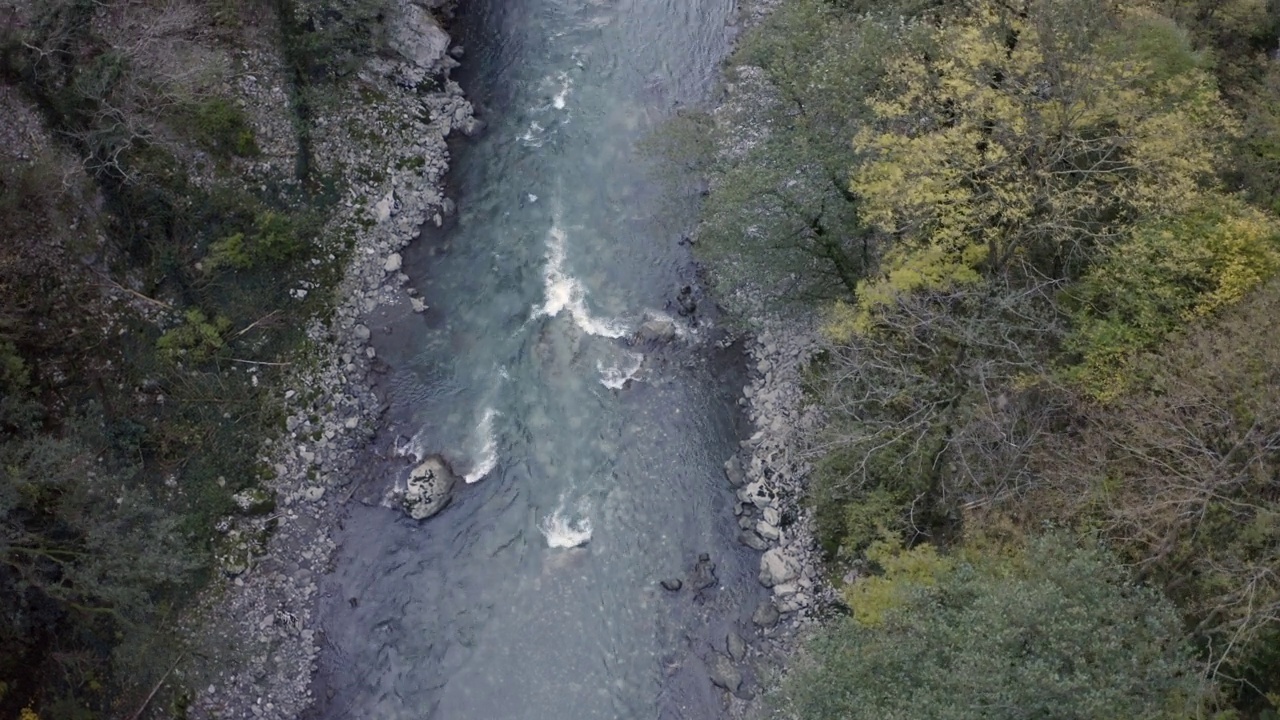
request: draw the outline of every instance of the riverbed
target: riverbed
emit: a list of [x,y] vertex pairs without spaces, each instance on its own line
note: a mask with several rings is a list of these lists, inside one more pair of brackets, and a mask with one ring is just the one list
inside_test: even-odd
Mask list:
[[[404,267],[427,310],[405,303],[370,319],[373,346],[385,371],[377,388],[388,405],[386,424],[343,525],[319,612],[325,642],[317,715],[328,718],[714,718],[723,715],[724,691],[710,684],[707,667],[732,633],[750,637],[752,611],[764,593],[755,580],[759,556],[738,544],[733,493],[721,470],[740,438],[739,392],[745,380],[738,348],[725,343],[710,302],[702,297],[688,247],[681,242],[693,204],[659,176],[638,143],[672,113],[705,100],[729,41],[730,0],[470,0],[452,32],[465,49],[460,82],[489,125],[482,138],[457,147],[450,177],[458,211],[441,229],[428,228],[404,256]],[[395,487],[416,458],[440,452],[462,478],[447,509],[419,524],[392,508]],[[663,580],[682,580],[679,591],[662,588]],[[663,330],[636,341],[640,328]]]

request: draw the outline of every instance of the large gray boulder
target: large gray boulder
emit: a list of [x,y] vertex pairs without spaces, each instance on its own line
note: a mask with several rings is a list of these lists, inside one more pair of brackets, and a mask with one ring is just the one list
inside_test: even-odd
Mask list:
[[647,344],[653,344],[669,342],[676,338],[678,334],[677,327],[672,319],[665,317],[656,317],[648,320],[639,327],[634,334],[632,340],[632,345]]
[[431,517],[448,505],[452,495],[452,490],[458,479],[441,456],[433,454],[412,470],[406,482],[406,488],[402,497],[402,503],[405,510],[414,520],[421,520]]
[[393,18],[389,25],[389,47],[406,62],[427,74],[433,74],[457,65],[457,61],[448,55],[450,38],[427,7],[407,0],[402,0],[393,5]]
[[781,548],[774,548],[762,554],[760,566],[759,581],[766,587],[772,587],[776,585],[790,582],[798,577],[800,572],[800,567],[796,559],[787,554]]
[[738,692],[742,684],[742,678],[741,674],[728,657],[716,652],[709,658],[708,664],[709,678],[713,684],[731,692]]

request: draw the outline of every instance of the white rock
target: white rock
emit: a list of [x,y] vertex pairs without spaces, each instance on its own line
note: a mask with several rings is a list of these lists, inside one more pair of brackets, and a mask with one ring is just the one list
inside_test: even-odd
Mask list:
[[777,584],[786,583],[798,577],[800,569],[794,558],[788,555],[778,548],[774,548],[764,553],[761,558],[761,569],[759,575],[759,580],[765,587],[771,587]]
[[800,588],[796,582],[792,581],[774,585],[772,589],[776,597],[783,598],[794,595],[799,592]]
[[404,59],[422,70],[430,72],[440,69],[447,55],[450,39],[431,13],[422,7],[412,2],[400,2],[395,4],[394,12],[400,16],[386,25],[391,29],[390,48]]
[[766,522],[762,520],[756,523],[755,529],[758,534],[767,540],[774,541],[779,540],[781,536],[779,528],[775,525]]
[[384,263],[384,270],[389,273],[399,271],[402,264],[402,256],[398,253],[391,253],[386,259]]

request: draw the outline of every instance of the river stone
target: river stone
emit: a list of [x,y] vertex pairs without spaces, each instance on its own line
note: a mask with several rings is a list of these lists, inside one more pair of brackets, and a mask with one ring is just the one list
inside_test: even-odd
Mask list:
[[732,692],[737,692],[742,683],[741,673],[737,669],[729,658],[719,653],[713,653],[708,664],[709,676],[712,683],[717,686]]
[[678,591],[682,588],[683,584],[681,580],[677,578],[669,578],[661,581],[660,584],[665,590],[672,592]]
[[653,318],[642,324],[635,333],[633,339],[633,344],[669,342],[677,336],[677,330],[674,321],[668,318]]
[[794,595],[800,591],[800,587],[798,583],[794,581],[776,584],[771,588],[776,597],[785,598]]
[[779,620],[781,616],[778,610],[774,605],[771,600],[766,600],[761,602],[753,614],[752,619],[753,623],[762,628],[769,628],[775,625]]
[[754,504],[757,507],[762,509],[771,505],[773,494],[767,487],[763,480],[758,480],[749,484],[743,488],[745,497],[743,499]]
[[429,518],[444,508],[450,502],[452,489],[456,482],[457,478],[440,455],[432,455],[412,470],[406,483],[406,488],[402,498],[402,504],[412,519],[419,520]]
[[755,524],[755,532],[761,537],[770,541],[778,541],[781,537],[780,531],[775,525],[771,524],[764,520],[762,520]]
[[740,543],[754,550],[763,552],[769,549],[769,544],[761,536],[750,530],[744,530],[739,534],[738,539]]
[[746,657],[747,647],[745,641],[736,631],[731,631],[727,634],[726,641],[726,645],[729,657],[736,662],[740,662]]
[[398,253],[391,253],[386,259],[384,263],[384,269],[387,273],[400,271],[402,264],[402,256]]
[[745,479],[740,459],[736,456],[725,462],[724,467],[725,475],[731,486],[736,488],[744,485]]
[[776,507],[771,506],[763,509],[762,513],[762,517],[765,522],[771,525],[778,526],[780,525],[781,516],[780,513]]
[[771,587],[777,584],[786,583],[796,578],[799,574],[799,568],[795,560],[778,548],[774,548],[764,553],[761,558],[759,578],[760,583],[766,587]]
[[704,553],[699,556],[699,560],[695,565],[692,572],[689,577],[689,581],[694,591],[700,591],[717,585],[717,578],[715,574],[716,564],[710,561],[709,555]]

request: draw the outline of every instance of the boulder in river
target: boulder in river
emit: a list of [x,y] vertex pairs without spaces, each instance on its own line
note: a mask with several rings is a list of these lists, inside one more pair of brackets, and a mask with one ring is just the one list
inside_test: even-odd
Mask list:
[[773,626],[779,621],[781,614],[770,599],[762,601],[753,614],[752,619],[753,623],[759,627],[767,629]]
[[632,344],[661,343],[669,342],[677,336],[677,328],[675,322],[669,317],[656,317],[645,321],[636,331],[632,340]]
[[762,537],[752,530],[744,530],[737,536],[740,543],[754,550],[763,552],[770,548],[769,543]]
[[672,592],[678,591],[682,588],[683,584],[681,580],[677,578],[669,578],[660,581],[660,585],[666,590]]
[[745,641],[736,631],[730,630],[727,635],[726,643],[728,654],[735,662],[741,662],[746,658],[747,648]]
[[740,459],[736,455],[725,462],[724,467],[725,475],[731,486],[735,488],[741,487],[745,482],[745,477]]
[[715,572],[716,567],[715,563],[710,560],[710,555],[702,552],[689,577],[689,582],[694,591],[701,591],[708,588],[714,587],[718,582]]
[[406,488],[402,497],[402,503],[407,513],[416,520],[426,519],[436,514],[448,504],[452,496],[452,490],[458,479],[441,456],[433,454],[412,470],[406,483]]
[[739,671],[728,657],[715,651],[708,660],[708,669],[711,682],[715,685],[731,692],[737,692],[742,684],[742,677]]

